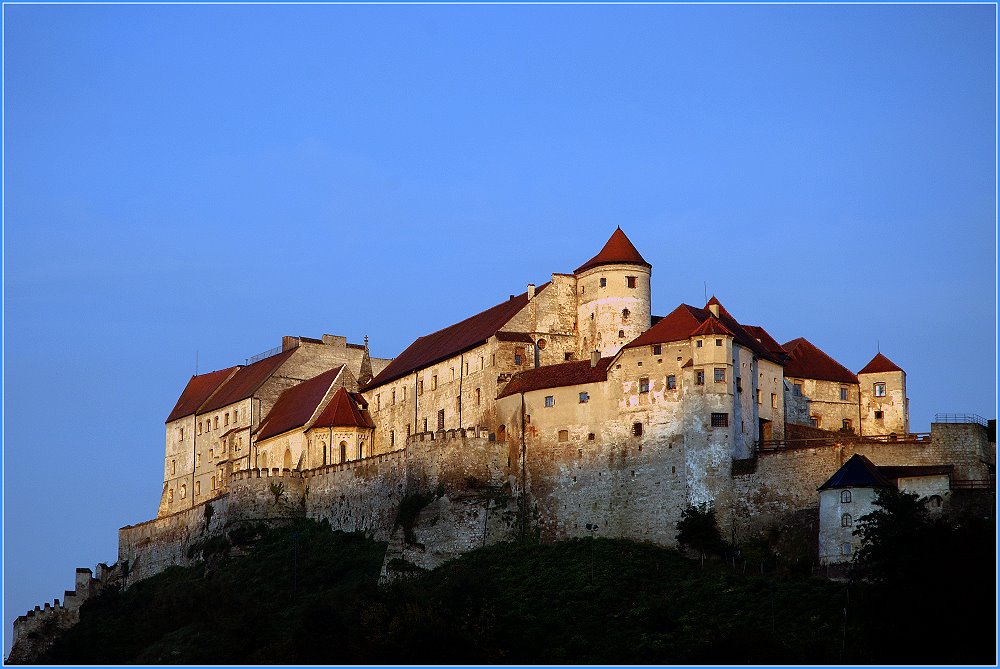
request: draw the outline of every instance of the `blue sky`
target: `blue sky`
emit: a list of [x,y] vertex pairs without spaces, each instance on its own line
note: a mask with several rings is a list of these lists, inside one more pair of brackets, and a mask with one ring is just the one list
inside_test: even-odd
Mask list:
[[163,421],[192,372],[225,367],[278,344],[282,335],[370,337],[373,355],[395,356],[417,336],[443,327],[584,262],[620,224],[653,267],[653,313],[666,314],[681,302],[703,305],[705,284],[741,322],[763,325],[781,342],[804,336],[856,372],[880,349],[908,372],[912,430],[926,431],[936,411],[996,415],[995,6],[5,6],[4,10],[4,394],[5,648],[13,617],[71,587],[74,567],[116,560],[116,528],[154,516],[162,482]]

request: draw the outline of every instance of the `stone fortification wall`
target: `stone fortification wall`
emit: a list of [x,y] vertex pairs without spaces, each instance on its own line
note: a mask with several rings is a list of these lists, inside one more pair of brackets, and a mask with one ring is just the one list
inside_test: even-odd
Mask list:
[[[188,549],[194,542],[216,533],[220,533],[225,525],[231,503],[230,495],[223,495],[188,509],[132,526],[126,526],[119,529],[119,544],[118,559],[119,565],[127,561],[129,566],[129,584],[156,574],[173,565],[187,566],[191,561],[187,555]],[[213,510],[209,513],[205,509],[210,506]]]
[[303,499],[304,487],[303,472],[281,468],[240,470],[232,473],[230,479],[229,503],[226,512],[225,526],[243,522],[278,520],[301,517],[305,515]]
[[987,480],[995,463],[995,445],[988,441],[986,429],[979,425],[934,423],[931,436],[912,440],[888,441],[860,439],[814,446],[761,453],[757,458],[755,471],[733,476],[734,513],[740,530],[751,533],[763,530],[786,515],[797,510],[818,508],[818,488],[827,480],[855,453],[863,454],[878,466],[923,465],[954,465],[953,481]]
[[5,663],[14,664],[32,663],[53,644],[56,638],[79,621],[79,611],[83,603],[100,592],[108,583],[115,582],[121,575],[117,567],[109,567],[103,563],[97,566],[97,579],[90,568],[77,568],[75,576],[75,590],[65,592],[61,603],[57,597],[51,604],[47,602],[41,606],[36,606],[25,614],[16,618],[13,627],[13,639],[11,651]]
[[489,544],[515,538],[518,526],[508,446],[507,442],[491,440],[484,427],[471,430],[455,430],[415,434],[408,440],[406,454],[406,494],[410,505],[420,505],[413,517],[401,518],[394,528],[383,571],[385,577],[397,561],[407,565],[430,569],[471,550]]
[[327,520],[333,529],[348,532],[362,532],[381,541],[388,541],[404,491],[405,479],[405,452],[401,449],[357,460],[321,467],[303,472],[303,495],[305,516],[317,520]]

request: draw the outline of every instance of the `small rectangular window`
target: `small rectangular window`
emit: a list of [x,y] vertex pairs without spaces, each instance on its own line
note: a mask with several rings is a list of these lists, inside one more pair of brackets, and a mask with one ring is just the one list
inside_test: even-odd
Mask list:
[[376,409],[377,411],[380,410],[380,394],[377,394],[376,397]]
[[642,436],[643,432],[643,425],[640,421],[633,424],[633,428],[632,430],[633,436]]
[[876,420],[882,420],[884,417],[884,412],[882,411],[874,411],[874,416]]
[[229,421],[230,415],[227,411],[224,415],[224,426],[228,426],[229,425]]
[[428,430],[428,419],[424,417],[422,425],[423,432],[427,432]]
[[480,388],[476,388],[475,391],[475,398],[476,404],[478,407],[481,403],[481,392]]
[[178,431],[179,432],[179,436],[178,440],[181,441],[185,440],[184,439],[184,428],[180,427]]
[[711,427],[729,427],[728,413],[711,413]]
[[563,442],[568,441],[569,437],[568,432],[568,430],[559,430],[558,433],[558,441]]
[[794,383],[793,386],[793,392],[794,396],[802,396],[802,388],[803,388],[801,383]]
[[848,556],[852,554],[852,544],[846,542],[841,545],[841,554],[844,556]]
[[662,353],[662,345],[660,344],[654,344],[652,347],[652,354],[655,355],[661,355]]
[[390,431],[390,446],[391,448],[394,447],[394,431]]
[[643,377],[639,379],[639,393],[649,393],[649,381],[648,377]]
[[667,375],[667,389],[672,390],[676,389],[676,375]]
[[842,430],[849,432],[853,430],[852,421],[849,419],[842,419]]
[[736,392],[738,393],[742,392],[742,388],[741,377],[736,377],[735,381],[736,383]]
[[391,404],[395,406],[396,400],[396,391],[394,388],[391,392]]
[[434,390],[437,388],[437,375],[435,374],[436,375],[432,375],[432,380],[431,389]]
[[444,429],[445,421],[445,413],[443,409],[442,409],[437,412],[437,428],[439,431]]
[[849,399],[849,392],[847,387],[841,387],[840,390],[840,400],[843,401],[848,401]]
[[546,396],[544,400],[544,406],[547,407],[553,407],[554,405],[554,396]]
[[715,340],[715,344],[717,347],[721,347],[723,344],[723,340],[721,339],[717,339]]
[[695,385],[704,385],[705,381],[705,372],[702,370],[697,370],[695,373]]
[[514,362],[515,365],[521,365],[523,360],[523,347],[519,347],[515,349]]
[[874,396],[879,397],[886,397],[886,383],[874,383]]
[[601,288],[606,287],[607,284],[606,279],[607,278],[601,277],[599,281],[599,284]]
[[636,283],[637,277],[631,276],[627,276],[626,279],[626,283],[628,288],[634,288],[636,287]]
[[726,368],[714,368],[714,382],[719,383],[726,382]]
[[572,353],[568,352],[565,352],[564,355],[564,361],[570,361],[572,357]]
[[579,395],[579,403],[587,403],[589,400],[589,396],[588,392],[580,392]]
[[696,348],[700,348],[703,347],[703,340],[696,340]]
[[771,393],[771,403],[772,409],[776,409],[777,407],[777,394],[773,393]]

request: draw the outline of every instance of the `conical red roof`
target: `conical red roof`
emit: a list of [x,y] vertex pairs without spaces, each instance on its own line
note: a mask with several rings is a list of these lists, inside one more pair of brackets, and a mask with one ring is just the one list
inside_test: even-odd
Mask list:
[[365,408],[360,406],[354,395],[341,386],[337,391],[327,406],[316,419],[311,427],[361,427],[373,429],[375,426],[369,414]]
[[598,254],[575,270],[577,274],[597,266],[611,264],[630,264],[639,265],[651,268],[651,264],[647,263],[619,226]]
[[880,373],[891,372],[902,372],[903,370],[881,353],[877,353],[876,355],[858,374]]

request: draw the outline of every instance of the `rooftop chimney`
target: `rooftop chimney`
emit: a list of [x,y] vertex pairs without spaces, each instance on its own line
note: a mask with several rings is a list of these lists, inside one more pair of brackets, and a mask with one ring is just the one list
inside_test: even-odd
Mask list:
[[299,338],[292,336],[282,336],[282,351],[286,351],[295,348],[299,347]]
[[719,318],[720,314],[719,303],[714,303],[709,305],[709,310],[715,318]]
[[591,354],[591,360],[590,358],[591,367],[594,368],[597,366],[601,358],[600,350],[594,350]]
[[536,284],[531,283],[527,284],[527,296],[529,300],[533,298],[535,295],[535,285]]

